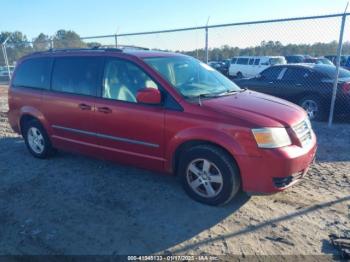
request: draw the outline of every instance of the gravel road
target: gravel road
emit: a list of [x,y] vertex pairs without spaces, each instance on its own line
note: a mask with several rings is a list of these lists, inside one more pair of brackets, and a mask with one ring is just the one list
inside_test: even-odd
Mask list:
[[29,155],[21,138],[12,132],[7,121],[7,89],[0,86],[0,255],[11,254],[96,254],[100,255],[121,254],[208,254],[221,255],[225,254],[238,255],[333,255],[337,253],[329,243],[328,234],[349,232],[350,225],[350,124],[338,124],[330,129],[323,123],[313,123],[319,140],[319,148],[317,161],[303,181],[286,191],[275,195],[247,197],[243,194],[227,206],[218,208],[206,206],[193,201],[186,196],[177,180],[171,177],[108,162],[62,152],[48,160],[38,160]]

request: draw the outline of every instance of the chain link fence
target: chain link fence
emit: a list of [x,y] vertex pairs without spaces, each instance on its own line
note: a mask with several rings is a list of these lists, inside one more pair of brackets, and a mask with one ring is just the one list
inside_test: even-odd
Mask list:
[[350,65],[350,31],[348,18],[349,13],[341,14],[260,21],[214,25],[159,31],[84,37],[70,41],[59,35],[53,37],[40,42],[36,41],[31,42],[13,43],[10,38],[3,44],[0,59],[1,72],[0,81],[8,80],[12,72],[11,68],[21,56],[37,51],[41,51],[53,48],[88,48],[99,46],[132,48],[141,47],[152,49],[184,53],[190,55],[207,63],[230,78],[239,86],[286,99],[303,107],[312,119],[319,120],[328,120],[330,124],[334,121],[350,121]]

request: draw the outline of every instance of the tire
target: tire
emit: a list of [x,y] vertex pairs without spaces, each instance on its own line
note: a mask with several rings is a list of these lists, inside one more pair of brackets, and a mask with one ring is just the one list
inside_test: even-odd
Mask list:
[[25,141],[25,143],[29,151],[33,156],[37,158],[44,159],[49,157],[55,152],[52,146],[49,138],[46,131],[45,130],[42,126],[39,121],[35,120],[30,120],[24,124],[24,126],[22,130],[22,134]]
[[314,95],[304,96],[299,102],[299,105],[306,111],[311,121],[312,120],[324,120],[325,116],[325,112],[324,107],[320,98]]
[[238,193],[241,185],[241,181],[238,168],[232,158],[223,150],[217,147],[210,145],[199,145],[191,148],[184,152],[181,157],[179,163],[178,174],[182,182],[184,189],[190,197],[197,201],[205,204],[214,206],[226,204]]
[[243,78],[243,74],[240,72],[238,72],[236,76],[239,80],[240,79]]

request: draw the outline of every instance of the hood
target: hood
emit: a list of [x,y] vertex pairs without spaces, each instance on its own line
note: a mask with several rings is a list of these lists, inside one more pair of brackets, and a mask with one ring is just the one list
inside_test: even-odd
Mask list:
[[261,127],[289,127],[294,125],[306,118],[306,112],[300,107],[288,101],[264,94],[248,90],[236,94],[209,99],[203,101],[203,106],[215,111],[249,122],[252,126]]

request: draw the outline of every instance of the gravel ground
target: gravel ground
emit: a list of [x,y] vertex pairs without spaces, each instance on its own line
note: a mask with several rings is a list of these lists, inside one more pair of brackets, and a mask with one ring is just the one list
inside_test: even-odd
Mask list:
[[328,234],[349,232],[350,225],[350,124],[338,124],[330,129],[323,123],[313,123],[319,140],[318,160],[303,181],[286,191],[275,195],[247,197],[243,194],[227,206],[218,208],[206,206],[193,201],[187,197],[176,179],[146,171],[62,152],[48,160],[39,160],[30,156],[25,147],[23,140],[10,129],[6,118],[7,106],[7,89],[0,87],[0,255],[9,254],[97,254],[101,255],[120,254],[188,254],[203,255],[207,254],[220,255],[318,255],[322,254],[333,255],[337,253],[329,243]]

